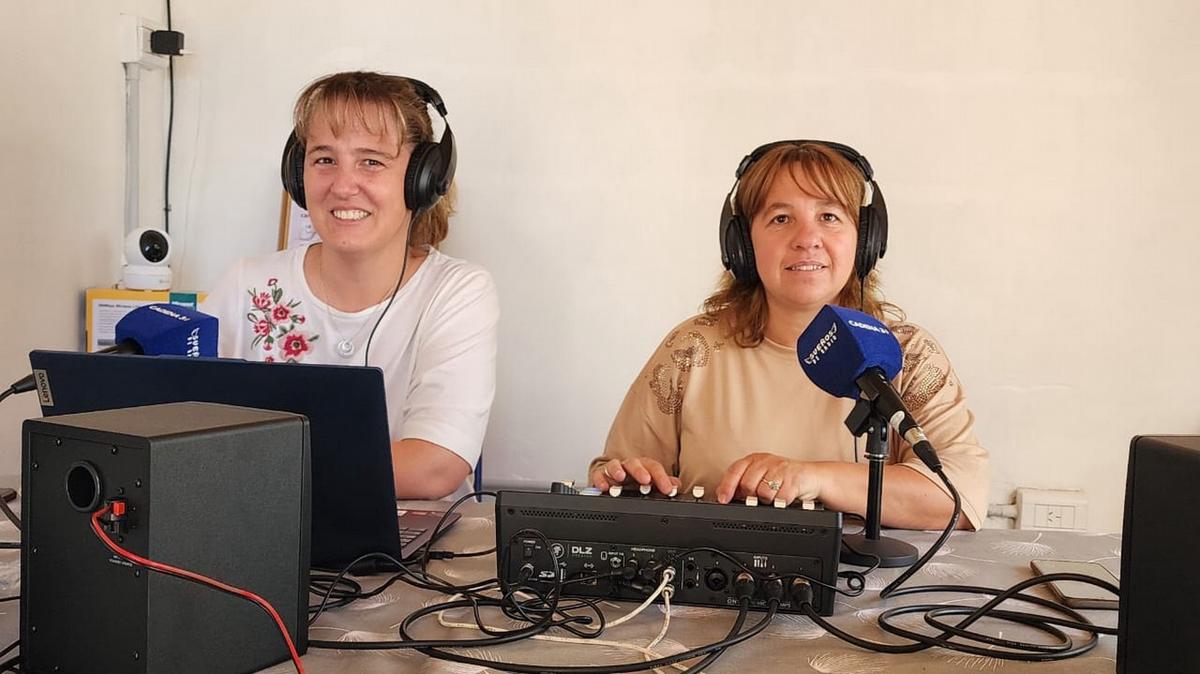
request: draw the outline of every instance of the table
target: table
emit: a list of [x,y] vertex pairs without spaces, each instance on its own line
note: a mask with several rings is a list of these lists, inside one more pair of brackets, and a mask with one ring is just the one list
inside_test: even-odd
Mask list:
[[[1001,672],[1011,674],[1023,672],[1088,674],[1115,672],[1116,638],[1103,635],[1094,650],[1077,658],[1053,663],[1027,663],[979,657],[933,648],[915,654],[889,655],[866,652],[827,634],[804,616],[778,615],[762,634],[729,650],[706,671],[715,674],[745,672],[854,673]],[[985,530],[978,532],[955,532],[935,558],[907,584],[970,584],[1003,588],[1030,577],[1030,560],[1048,558],[1097,561],[1119,575],[1120,535],[1014,530]],[[398,583],[377,597],[323,614],[311,630],[311,638],[329,640],[398,639],[394,626],[416,608],[446,597]],[[475,674],[494,670],[437,660],[413,651],[337,651],[313,649],[302,659],[309,674],[354,673]],[[833,623],[860,637],[895,643],[899,641],[875,625],[874,618],[886,608],[913,603],[982,603],[980,596],[936,594],[878,600],[878,591],[899,574],[901,569],[880,569],[868,576],[867,592],[856,598],[839,597]],[[528,640],[499,647],[468,650],[475,657],[549,665],[614,664],[639,660],[641,654],[613,646],[562,644]],[[655,650],[664,655],[715,641],[725,635],[736,616],[736,611],[672,605],[669,632]],[[439,549],[465,551],[490,548],[495,542],[491,503],[464,505],[462,520],[435,545]],[[659,633],[664,617],[661,605],[654,605],[627,623],[605,631],[604,640],[644,646]],[[490,556],[431,562],[429,572],[460,584],[495,576],[495,558]],[[417,638],[476,638],[477,632],[440,627],[432,617],[423,620],[412,633]],[[891,531],[887,534],[908,541],[924,553],[938,537],[938,532]],[[1007,623],[989,622],[986,627],[1012,637],[1044,641],[1027,628]],[[1099,625],[1116,627],[1116,611],[1087,611],[1083,613]],[[630,611],[635,605],[605,602],[605,615],[613,619]],[[0,615],[0,629],[15,635],[16,624]],[[295,671],[288,663],[264,671],[275,674]],[[900,618],[901,624],[923,624],[919,616]],[[493,625],[510,627],[501,615],[493,613]],[[470,622],[464,610],[447,614]],[[1050,598],[1049,591],[1040,587],[1030,592]],[[750,626],[761,613],[752,612],[746,622]],[[11,575],[0,565],[0,582]],[[365,579],[368,588],[382,579]]]

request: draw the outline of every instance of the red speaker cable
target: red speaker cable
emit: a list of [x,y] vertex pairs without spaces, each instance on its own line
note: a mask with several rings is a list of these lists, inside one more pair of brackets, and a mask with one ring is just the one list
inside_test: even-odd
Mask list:
[[197,573],[145,558],[126,550],[111,539],[100,523],[101,518],[112,511],[114,505],[110,503],[93,513],[91,519],[91,527],[96,536],[116,555],[135,564],[158,572],[177,577],[239,597],[256,604],[266,612],[275,622],[287,646],[293,663],[298,674],[305,674],[300,658],[280,616],[270,603],[258,595],[246,590],[232,586]]

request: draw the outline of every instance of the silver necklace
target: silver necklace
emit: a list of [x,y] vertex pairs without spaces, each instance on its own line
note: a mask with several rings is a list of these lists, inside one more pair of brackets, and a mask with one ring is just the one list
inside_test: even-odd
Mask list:
[[[337,338],[335,349],[339,356],[348,359],[354,356],[357,349],[356,342],[366,326],[372,323],[372,319],[378,315],[379,309],[383,304],[383,300],[387,295],[375,304],[375,309],[349,338],[336,334],[332,335]],[[324,303],[331,330],[334,330],[334,318],[332,313],[331,304],[328,300],[329,296],[323,274],[323,249],[318,257],[318,275],[321,285],[322,294],[326,297]]]

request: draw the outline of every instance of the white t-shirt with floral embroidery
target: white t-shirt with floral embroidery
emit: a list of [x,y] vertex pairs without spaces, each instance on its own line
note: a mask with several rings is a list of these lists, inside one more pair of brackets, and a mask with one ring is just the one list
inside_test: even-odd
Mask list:
[[[302,264],[308,247],[300,247],[236,263],[209,293],[200,310],[219,318],[219,355],[256,361],[363,365],[366,343],[373,327],[380,321],[370,342],[369,365],[383,369],[391,438],[419,438],[449,449],[474,467],[480,454],[495,389],[495,363],[497,347],[498,296],[490,274],[481,267],[431,249],[420,268],[397,293],[391,307],[384,310],[387,301],[355,313],[342,312],[318,300],[305,281]],[[347,340],[354,346],[348,357],[337,346]]]

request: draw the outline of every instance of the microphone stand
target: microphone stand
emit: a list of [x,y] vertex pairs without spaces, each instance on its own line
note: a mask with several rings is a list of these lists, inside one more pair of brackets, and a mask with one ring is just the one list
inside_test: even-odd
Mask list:
[[867,506],[863,533],[843,535],[844,550],[840,561],[853,565],[869,567],[875,565],[878,558],[878,567],[887,568],[913,565],[918,557],[917,548],[901,540],[880,536],[881,506],[884,462],[887,457],[887,420],[875,410],[873,402],[861,397],[845,420],[846,426],[856,438],[866,433],[867,438],[865,455],[869,463],[869,474]]

